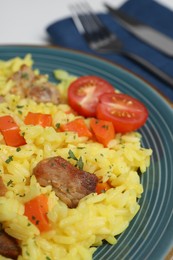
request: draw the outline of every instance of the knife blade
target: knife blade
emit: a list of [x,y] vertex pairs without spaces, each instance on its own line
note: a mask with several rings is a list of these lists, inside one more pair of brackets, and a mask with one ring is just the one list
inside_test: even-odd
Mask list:
[[122,11],[118,9],[116,9],[105,3],[105,6],[109,12],[125,29],[144,42],[150,45],[168,56],[173,57],[173,39],[164,34],[149,26],[141,22],[129,15]]

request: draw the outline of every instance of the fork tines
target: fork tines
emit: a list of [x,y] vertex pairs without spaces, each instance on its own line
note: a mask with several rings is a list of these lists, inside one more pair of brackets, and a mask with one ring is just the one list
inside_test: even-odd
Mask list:
[[91,48],[98,51],[99,49],[101,50],[108,42],[109,44],[110,39],[115,38],[115,36],[111,34],[111,33],[105,26],[101,21],[99,18],[93,11],[89,4],[85,2],[86,3],[82,2],[75,5],[71,5],[70,9],[71,9],[72,14],[72,18],[74,22],[77,29],[78,29],[79,33],[83,35],[90,47]]

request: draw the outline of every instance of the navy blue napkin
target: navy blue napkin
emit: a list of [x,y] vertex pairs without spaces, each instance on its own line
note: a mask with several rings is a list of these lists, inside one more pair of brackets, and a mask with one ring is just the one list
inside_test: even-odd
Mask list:
[[[138,65],[134,62],[118,54],[99,54],[91,50],[83,38],[78,32],[71,18],[67,18],[65,19],[51,24],[47,27],[47,31],[51,39],[54,44],[72,49],[79,50],[102,57],[121,65],[126,68],[145,79],[152,84],[163,94],[173,102],[173,90],[165,83],[160,81],[157,77],[150,73],[146,70]],[[106,13],[107,14],[99,14],[100,18],[106,26],[120,38],[124,44],[125,49],[137,54],[143,57],[168,74],[173,77],[173,58],[167,56],[161,53],[155,49],[139,40],[132,35],[120,26],[120,25],[111,15]],[[173,38],[173,31],[172,27],[173,23],[173,12],[152,0],[128,0],[120,9],[137,18],[141,21],[164,33]]]

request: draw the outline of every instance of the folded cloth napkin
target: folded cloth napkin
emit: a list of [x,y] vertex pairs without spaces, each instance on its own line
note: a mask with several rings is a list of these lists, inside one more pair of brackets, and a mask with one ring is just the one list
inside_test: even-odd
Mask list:
[[[102,57],[121,65],[126,68],[145,79],[156,87],[163,94],[173,102],[173,88],[171,89],[166,83],[162,82],[155,76],[134,62],[120,55],[115,53],[103,54],[99,54],[95,52],[90,49],[82,36],[78,32],[71,18],[68,18],[49,25],[47,28],[47,31],[54,44],[72,49],[82,50],[82,51]],[[109,14],[99,14],[100,18],[107,27],[121,39],[124,44],[125,49],[137,54],[143,57],[168,74],[173,77],[173,58],[166,56],[150,46],[139,40],[134,36],[121,27],[119,23]],[[173,38],[173,32],[172,28],[173,20],[173,12],[152,0],[130,0],[124,3],[120,9],[125,12],[143,22],[164,33]]]

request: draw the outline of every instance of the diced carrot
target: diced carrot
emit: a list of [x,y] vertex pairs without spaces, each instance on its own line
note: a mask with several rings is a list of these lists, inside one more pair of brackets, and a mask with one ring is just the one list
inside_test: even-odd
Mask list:
[[98,194],[100,194],[105,192],[111,188],[111,185],[107,182],[102,183],[104,182],[98,182],[96,188],[97,195]]
[[20,130],[18,126],[14,120],[10,115],[6,115],[8,116],[1,116],[0,119],[0,131],[2,134],[4,138],[6,145],[11,146],[17,147],[22,145],[26,144],[26,142],[24,138],[20,133]]
[[47,127],[52,125],[52,116],[50,114],[46,114],[38,113],[28,112],[27,116],[25,118],[24,123],[27,125],[41,125],[43,127]]
[[101,120],[93,118],[91,118],[90,123],[91,128],[95,136],[97,141],[101,143],[102,143],[106,148],[110,140],[112,140],[115,136],[115,132],[114,128],[113,123],[109,121]]
[[50,230],[51,229],[51,225],[47,217],[48,209],[48,198],[46,195],[42,194],[25,203],[25,210],[24,215],[28,217],[29,221],[36,225],[40,232],[45,232]]
[[70,122],[69,122],[66,124],[60,126],[61,131],[72,131],[78,133],[79,136],[85,136],[91,138],[92,136],[92,135],[91,131],[90,131],[85,123],[84,119],[82,118],[78,118],[74,120]]

